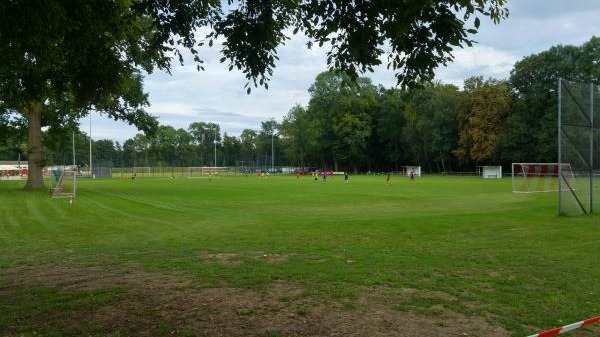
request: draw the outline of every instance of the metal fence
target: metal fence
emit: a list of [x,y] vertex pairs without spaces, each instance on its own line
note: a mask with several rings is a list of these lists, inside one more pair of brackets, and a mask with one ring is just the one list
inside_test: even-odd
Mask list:
[[241,169],[234,167],[196,167],[154,166],[152,167],[115,167],[111,169],[111,176],[114,178],[120,178],[131,179],[149,177],[162,178],[181,177],[196,177],[220,175],[229,175],[241,173]]
[[[561,165],[559,171],[559,187],[558,210],[559,214],[572,215],[594,213],[600,210],[600,85],[577,83],[559,79],[558,86],[558,156],[560,164],[570,164],[571,172],[564,172]],[[568,175],[575,179],[565,179]]]

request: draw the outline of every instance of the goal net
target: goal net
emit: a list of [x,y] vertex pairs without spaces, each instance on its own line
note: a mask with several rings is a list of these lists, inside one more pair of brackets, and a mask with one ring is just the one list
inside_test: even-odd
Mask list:
[[576,182],[570,184],[566,182],[558,196],[558,213],[565,215],[578,215],[598,212],[600,206],[600,85],[588,83],[578,83],[559,79],[558,87],[558,161],[564,163],[570,163],[572,170],[577,178]]
[[411,175],[415,177],[421,177],[421,166],[401,166],[401,174],[406,175],[404,176],[410,177]]
[[[562,189],[568,188],[568,184],[573,185],[574,175],[570,164],[566,163],[512,163],[512,189],[514,193],[556,192]],[[559,184],[559,178],[562,176],[565,185]]]
[[151,167],[133,167],[132,170],[132,178],[142,177],[147,176],[152,176],[153,174],[153,168]]
[[480,169],[481,174],[482,178],[487,179],[501,179],[502,177],[502,166],[481,166]]
[[213,173],[208,167],[188,167],[188,178],[197,178],[210,176],[208,175]]
[[216,177],[222,175],[229,175],[232,171],[230,167],[188,167],[188,178],[211,178]]
[[73,168],[69,167],[61,168],[63,167],[55,167],[50,170],[50,185],[52,197],[65,197],[74,198],[76,194],[77,170]]

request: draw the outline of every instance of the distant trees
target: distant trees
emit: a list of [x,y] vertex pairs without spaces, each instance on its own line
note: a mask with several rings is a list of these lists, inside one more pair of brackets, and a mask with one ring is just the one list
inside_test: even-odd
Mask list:
[[514,94],[514,105],[506,122],[506,128],[501,137],[498,148],[498,159],[503,162],[517,161],[544,162],[557,160],[557,116],[558,106],[557,83],[559,78],[586,83],[600,83],[600,38],[592,37],[589,41],[580,46],[555,46],[546,51],[526,57],[515,64],[509,79],[509,85]]
[[197,160],[193,160],[194,166],[209,166],[214,165],[214,153],[215,142],[219,143],[221,141],[220,126],[214,123],[204,122],[194,122],[189,125],[188,130],[190,134],[190,141],[193,149],[190,154]]
[[368,78],[359,78],[355,81],[351,81],[349,75],[340,71],[333,71],[320,73],[309,89],[311,97],[306,111],[307,115],[313,149],[318,157],[320,165],[338,170],[342,166],[348,168],[356,169],[367,160],[367,145],[372,133],[372,119],[377,99],[376,89]]
[[[267,87],[277,59],[277,48],[287,40],[285,30],[302,31],[314,43],[329,46],[327,62],[330,67],[343,69],[355,77],[358,71],[366,71],[381,63],[380,58],[386,54],[389,67],[397,71],[398,83],[408,86],[433,78],[435,68],[452,60],[452,48],[472,45],[467,34],[476,33],[482,15],[497,23],[508,15],[504,0],[469,0],[365,2],[345,1],[205,1],[201,0],[163,1],[50,0],[46,1],[0,1],[0,127],[10,126],[8,115],[22,116],[27,131],[29,174],[26,189],[43,189],[42,126],[59,128],[66,122],[70,124],[94,110],[135,125],[151,135],[158,125],[157,121],[142,109],[149,103],[142,86],[142,71],[150,73],[156,69],[169,71],[174,60],[183,61],[183,51],[189,51],[199,71],[204,67],[198,48],[206,44],[212,46],[217,39],[223,37],[221,62],[229,62],[230,69],[237,68],[243,72],[251,84]],[[156,147],[171,146],[169,130],[163,129]],[[200,28],[210,29],[207,36],[199,36]]]
[[[291,108],[280,124],[272,118],[262,122],[258,130],[245,129],[238,138],[222,133],[219,124],[199,121],[191,123],[187,129],[176,129],[170,126],[159,126],[154,134],[139,134],[120,145],[108,140],[93,141],[94,162],[117,166],[186,166],[239,165],[267,168],[271,166],[317,167],[347,171],[398,171],[402,165],[420,165],[428,172],[474,171],[476,165],[497,164],[508,166],[515,161],[551,162],[556,160],[557,81],[559,77],[579,81],[600,83],[600,39],[593,38],[582,46],[558,46],[541,53],[529,56],[516,63],[508,81],[475,77],[466,79],[462,89],[441,83],[423,84],[420,88],[406,89],[375,87],[367,77],[353,79],[351,74],[340,70],[328,71],[319,74],[309,89],[310,99],[306,106],[297,105]],[[43,134],[46,146],[44,162],[69,165],[72,161],[70,137],[65,130],[51,128]],[[0,152],[13,157],[26,154],[19,118],[4,122],[13,124],[7,137],[0,139]],[[89,141],[85,134],[77,130],[75,137],[78,164],[85,166]]]
[[458,146],[454,153],[461,163],[491,164],[500,138],[504,130],[506,122],[512,107],[512,96],[507,82],[490,79],[485,82],[482,77],[472,77],[465,80],[463,96],[457,112],[457,116],[459,135]]
[[284,154],[291,164],[300,167],[306,167],[311,157],[312,149],[315,148],[315,142],[316,138],[315,129],[311,128],[311,120],[306,109],[300,105],[296,105],[291,109],[283,119],[281,127],[282,144],[284,147]]
[[142,130],[150,130],[158,123],[140,108],[148,103],[141,84],[141,68],[150,71],[154,65],[165,67],[164,57],[169,50],[149,46],[152,33],[150,22],[139,16],[139,12],[132,10],[123,2],[101,1],[55,1],[38,2],[4,1],[0,3],[0,115],[20,115],[28,132],[27,143],[27,155],[29,164],[28,189],[39,189],[44,187],[41,170],[45,163],[42,157],[42,126],[58,129],[73,126],[75,121],[86,114],[91,109],[101,111],[114,118],[138,125]]
[[446,172],[456,167],[452,152],[457,147],[457,110],[462,97],[456,86],[437,83],[416,91],[411,96],[407,97],[407,104],[403,112],[406,122],[403,127],[402,137],[406,148],[404,159],[405,165],[421,165],[426,170],[432,172]]
[[406,102],[405,95],[402,91],[394,89],[386,89],[379,86],[377,104],[375,108],[373,119],[373,132],[367,149],[368,153],[369,161],[367,162],[368,170],[374,170],[378,163],[390,163],[389,169],[396,171],[400,169],[406,148],[403,146],[402,131],[406,121],[402,112],[404,111]]

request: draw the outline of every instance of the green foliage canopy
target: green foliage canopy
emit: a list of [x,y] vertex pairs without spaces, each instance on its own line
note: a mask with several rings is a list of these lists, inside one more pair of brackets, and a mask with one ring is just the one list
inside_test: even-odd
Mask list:
[[[217,38],[224,37],[221,62],[229,61],[230,69],[239,68],[253,84],[267,86],[277,58],[276,48],[287,40],[286,30],[301,31],[314,43],[331,45],[327,53],[329,66],[344,70],[355,78],[357,71],[366,71],[381,63],[380,57],[388,55],[388,67],[398,71],[398,84],[410,86],[432,79],[435,68],[452,60],[452,49],[472,44],[468,34],[475,33],[480,24],[480,16],[486,16],[496,23],[508,15],[504,0],[385,1],[362,2],[339,0],[326,1],[308,0],[248,1],[190,0],[186,1],[118,0],[54,0],[34,1],[16,0],[0,2],[0,115],[19,113],[27,120],[29,172],[28,189],[43,188],[41,170],[43,166],[41,129],[43,125],[65,126],[94,110],[105,113],[115,119],[126,121],[145,131],[155,131],[157,121],[143,110],[148,101],[142,87],[142,71],[150,73],[156,68],[169,71],[173,58],[183,62],[183,50],[191,52],[199,70],[204,68],[198,47],[207,42],[211,46]],[[207,37],[198,36],[202,27],[211,29]],[[473,19],[473,28],[467,28],[467,21]]]

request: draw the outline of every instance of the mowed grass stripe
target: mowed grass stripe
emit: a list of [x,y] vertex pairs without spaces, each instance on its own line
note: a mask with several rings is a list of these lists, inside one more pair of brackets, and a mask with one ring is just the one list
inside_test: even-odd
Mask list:
[[[598,216],[565,218],[556,217],[556,194],[512,194],[509,179],[487,180],[471,177],[426,176],[411,182],[404,177],[392,177],[391,185],[386,187],[384,176],[353,176],[347,185],[341,177],[330,177],[327,182],[276,176],[260,179],[254,176],[217,177],[213,179],[157,178],[82,180],[78,181],[78,196],[72,205],[65,199],[51,199],[48,195],[22,192],[18,183],[0,187],[3,219],[10,219],[10,226],[3,224],[0,234],[0,267],[54,263],[74,265],[122,267],[141,266],[151,270],[177,270],[195,278],[199,286],[214,286],[224,283],[237,287],[263,288],[275,280],[288,280],[302,284],[320,297],[352,299],[354,293],[367,287],[382,286],[397,291],[407,288],[446,292],[459,300],[442,303],[467,315],[475,313],[490,316],[514,332],[523,333],[523,325],[554,326],[557,320],[575,321],[600,312],[600,287],[596,281],[600,276],[597,259],[600,254]],[[228,264],[202,257],[207,253],[237,254],[244,263]],[[398,309],[427,310],[433,303],[416,299]],[[262,254],[286,256],[276,264],[253,256]]]

